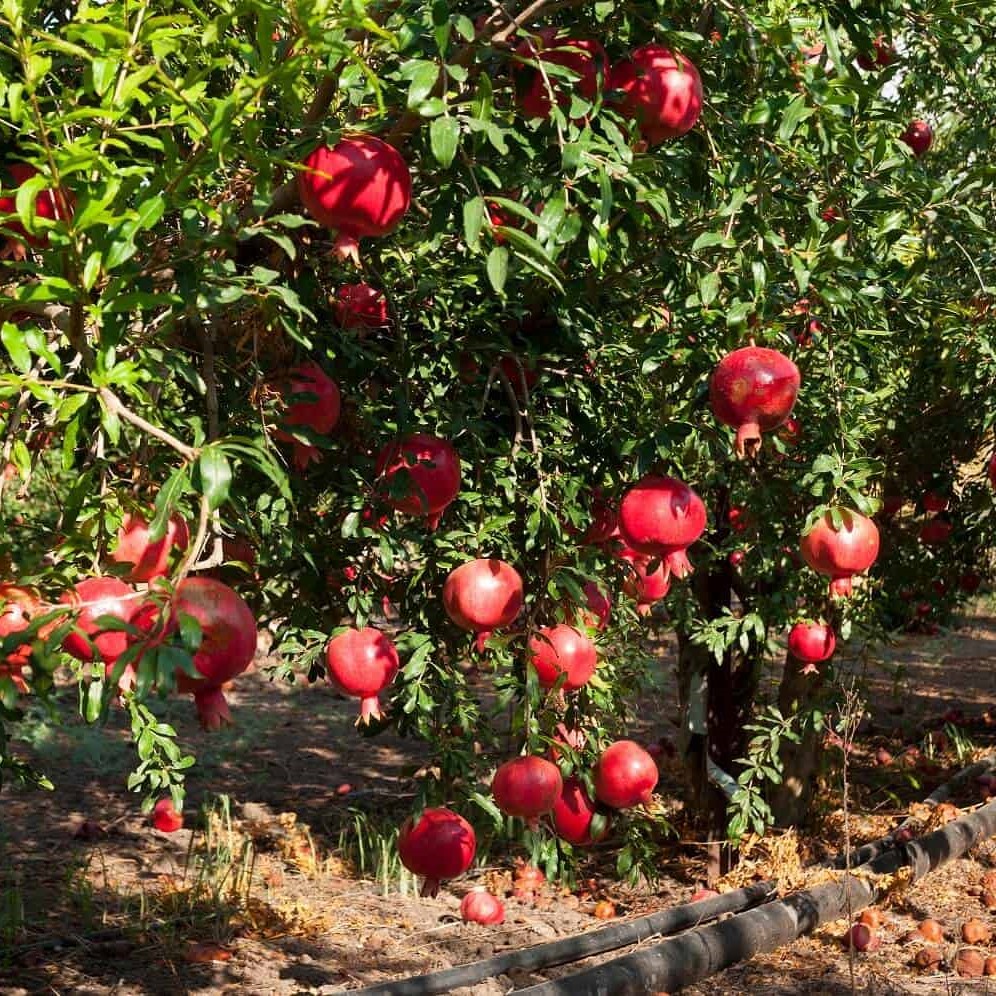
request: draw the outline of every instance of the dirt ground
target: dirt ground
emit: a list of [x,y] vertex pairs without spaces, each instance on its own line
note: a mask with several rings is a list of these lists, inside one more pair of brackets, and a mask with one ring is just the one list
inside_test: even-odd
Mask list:
[[[211,736],[198,730],[189,701],[156,706],[198,758],[188,780],[188,816],[207,802],[211,814],[189,820],[198,827],[167,835],[151,830],[124,784],[134,759],[122,716],[100,731],[72,721],[59,728],[36,726],[18,750],[35,758],[57,785],[51,794],[5,790],[0,799],[0,994],[325,994],[461,963],[605,925],[593,915],[597,899],[611,898],[621,916],[637,916],[687,900],[700,865],[688,845],[661,856],[666,875],[652,888],[628,889],[601,878],[576,895],[546,885],[533,902],[508,898],[506,923],[495,928],[461,924],[459,898],[476,883],[501,891],[512,883],[508,856],[499,856],[429,900],[416,897],[412,880],[376,852],[373,829],[397,826],[410,806],[413,774],[427,759],[390,734],[364,740],[353,728],[356,707],[322,687],[272,685],[259,673],[244,676],[231,698],[236,727]],[[910,636],[878,657],[862,656],[841,670],[858,678],[877,721],[863,724],[850,756],[851,839],[856,843],[879,836],[971,756],[996,743],[996,731],[983,716],[996,699],[996,619],[992,602],[980,601],[958,630],[932,638]],[[889,994],[988,992],[987,980],[960,981],[951,971],[963,921],[973,916],[996,928],[978,894],[983,873],[996,863],[996,848],[987,843],[966,859],[946,865],[888,905],[881,949],[851,959],[840,945],[844,922],[684,991],[698,996],[866,993]],[[909,965],[920,943],[898,940],[927,914],[940,920],[948,932],[942,966],[922,974]],[[666,685],[641,708],[646,739],[672,735],[673,698]],[[829,792],[814,819],[822,843],[832,851],[843,843],[839,796]],[[491,996],[577,970],[575,965],[538,973],[517,973],[460,992]],[[912,743],[938,754],[915,768],[884,762],[883,750],[897,758]],[[945,710],[961,708],[961,743],[937,741]],[[665,772],[662,793],[678,791]],[[979,803],[973,787],[959,804]],[[371,877],[379,867],[389,885]],[[599,854],[589,871],[598,876]]]

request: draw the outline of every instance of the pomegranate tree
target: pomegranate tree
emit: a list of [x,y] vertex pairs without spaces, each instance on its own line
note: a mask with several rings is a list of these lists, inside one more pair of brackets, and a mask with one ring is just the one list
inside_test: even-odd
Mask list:
[[598,800],[613,808],[620,809],[629,808],[649,802],[659,777],[658,768],[652,756],[635,741],[621,740],[612,744],[601,754],[594,770],[594,785]]
[[472,863],[476,852],[476,838],[473,828],[465,819],[450,809],[441,807],[425,809],[416,823],[411,817],[402,826],[399,834],[398,847],[400,858],[407,869],[425,879],[422,891],[423,896],[436,896],[441,880],[454,878],[466,872]]
[[677,478],[652,474],[646,476],[626,492],[619,508],[619,525],[622,538],[629,547],[640,553],[664,558],[670,571],[680,579],[693,571],[686,551],[703,533],[706,523],[706,512],[704,504],[695,491]]
[[334,249],[339,256],[359,262],[359,238],[364,237],[381,237],[393,231],[410,208],[412,183],[409,170],[399,152],[381,139],[366,134],[343,137],[332,149],[321,144],[306,158],[298,175],[298,187],[301,200],[311,217],[320,224],[337,232]]
[[127,577],[134,582],[147,582],[169,573],[169,558],[173,552],[181,553],[187,548],[190,539],[189,528],[185,519],[177,513],[172,514],[167,521],[164,534],[157,540],[151,540],[149,524],[140,513],[126,513],[117,535],[117,543],[110,558],[119,564],[132,565]]
[[[551,90],[560,108],[569,108],[571,92],[575,92],[586,101],[592,102],[597,95],[600,77],[605,77],[606,57],[601,44],[594,40],[573,38],[554,27],[547,27],[520,43],[515,51],[519,59],[524,60],[515,73],[517,96],[517,102],[528,118],[547,118],[552,110]],[[553,75],[528,63],[561,66],[576,74],[578,79],[570,83],[558,75]]]
[[736,429],[735,451],[738,457],[756,456],[760,448],[762,432],[773,430],[786,422],[796,401],[800,385],[800,371],[789,358],[774,349],[749,346],[734,351],[723,358],[714,371],[710,383],[710,400],[713,412],[720,421]]
[[437,527],[443,512],[459,493],[461,485],[460,456],[449,441],[431,435],[418,433],[388,444],[379,452],[376,468],[380,493],[386,502],[398,511],[426,517],[431,530]]
[[[307,429],[318,435],[326,435],[337,425],[340,416],[341,396],[337,384],[329,378],[317,363],[308,362],[293,369],[282,391],[286,404],[281,423],[287,428],[299,427]],[[313,445],[297,440],[285,429],[278,429],[275,434],[277,438],[293,444],[294,465],[300,470],[306,469],[310,463],[321,461],[321,451]]]
[[788,637],[788,650],[793,657],[807,665],[804,669],[804,674],[815,670],[814,665],[828,660],[833,654],[836,648],[836,637],[832,628],[824,623],[812,621],[804,621],[793,624]]
[[481,653],[493,629],[509,625],[518,615],[523,603],[523,583],[520,575],[512,566],[501,560],[480,558],[461,565],[450,572],[443,588],[443,601],[445,610],[450,619],[461,628],[477,634],[477,648]]
[[508,815],[522,818],[530,828],[537,828],[539,817],[551,811],[562,790],[562,777],[556,764],[543,758],[531,755],[516,758],[506,762],[498,768],[491,785],[491,791],[498,808]]
[[576,628],[563,624],[541,628],[530,637],[528,645],[530,662],[536,671],[540,685],[544,688],[552,688],[563,678],[562,691],[574,691],[584,686],[594,675],[597,665],[597,653],[594,643]]
[[[596,803],[591,797],[578,777],[570,777],[564,780],[562,790],[553,808],[553,824],[558,837],[573,845],[584,847],[603,839],[608,833],[610,822],[600,815]],[[600,828],[593,827],[593,823],[601,824]]]
[[694,127],[701,113],[703,102],[703,88],[697,68],[687,57],[658,44],[648,44],[634,50],[629,58],[612,67],[608,89],[622,93],[619,110],[622,115],[635,120],[642,136],[652,146],[684,135]]
[[400,667],[400,660],[394,644],[383,632],[371,627],[359,629],[350,628],[334,637],[326,647],[326,662],[329,682],[341,693],[361,700],[359,725],[369,724],[373,720],[383,718],[379,696],[393,681]]
[[868,570],[876,561],[879,550],[879,535],[877,527],[871,519],[853,510],[840,509],[841,525],[839,529],[834,527],[832,513],[827,511],[803,537],[801,543],[801,553],[806,563],[814,570],[831,578],[830,593],[834,596],[850,596],[853,590],[852,577]]

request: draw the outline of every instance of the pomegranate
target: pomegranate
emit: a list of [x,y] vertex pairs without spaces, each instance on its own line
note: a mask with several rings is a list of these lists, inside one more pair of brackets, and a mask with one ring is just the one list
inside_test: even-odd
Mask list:
[[652,756],[635,741],[621,740],[610,745],[601,755],[594,769],[594,781],[596,796],[598,800],[615,809],[625,809],[649,802],[659,777],[658,768]]
[[[29,180],[38,175],[38,171],[35,167],[25,163],[12,163],[5,168],[5,174],[0,172],[0,186],[12,192],[12,196],[0,196],[0,226],[21,237],[34,248],[44,248],[48,242],[47,232],[34,236],[29,235],[17,215],[16,202],[16,190]],[[72,198],[62,191],[54,192],[49,189],[44,189],[36,197],[34,207],[35,217],[52,221],[71,217],[73,210]]]
[[[25,631],[30,627],[33,618],[44,613],[43,605],[39,596],[34,590],[9,583],[0,583],[0,640]],[[32,647],[29,639],[24,642],[11,648],[0,660],[0,674],[4,673],[4,667],[8,668],[11,677],[22,692],[27,690],[20,675],[20,670],[30,662]],[[43,634],[40,630],[37,635],[43,638]],[[42,631],[48,627],[41,627]]]
[[981,576],[977,573],[973,571],[969,571],[963,573],[959,578],[958,584],[960,589],[969,594],[974,594],[980,587],[982,580]]
[[991,486],[996,490],[996,452],[994,452],[989,459],[987,466],[987,475]]
[[905,499],[899,495],[884,495],[883,500],[882,515],[887,519],[895,516],[902,508],[905,503]]
[[530,638],[528,646],[530,661],[536,671],[541,687],[549,689],[556,685],[561,676],[565,676],[562,687],[563,691],[574,691],[586,684],[594,674],[597,666],[596,647],[587,636],[571,626],[560,624],[540,629]]
[[592,497],[591,508],[591,523],[580,539],[582,544],[596,545],[606,542],[618,534],[618,513],[599,487],[591,490]]
[[183,672],[177,672],[177,688],[182,692],[193,692],[199,718],[204,729],[217,729],[232,721],[221,686],[246,670],[254,657],[257,637],[255,620],[249,607],[239,595],[224,583],[208,577],[187,577],[177,586],[173,603],[174,620],[186,615],[196,620],[202,631],[201,643],[193,656],[193,663],[201,678],[191,678]]
[[502,901],[482,887],[467,893],[461,902],[460,909],[462,920],[467,923],[476,923],[484,925],[497,925],[503,923],[505,919],[505,909]]
[[940,513],[946,511],[949,503],[948,498],[933,491],[928,491],[923,495],[922,502],[924,508],[927,513],[934,514]]
[[817,669],[812,665],[828,660],[836,649],[836,637],[832,628],[824,623],[809,621],[795,623],[788,634],[788,648],[791,655],[806,665],[803,669],[803,673],[811,673]]
[[693,903],[705,901],[711,899],[718,898],[720,894],[716,891],[708,888],[700,888],[693,893],[689,898],[688,902]]
[[332,150],[321,144],[305,159],[302,170],[298,174],[298,186],[302,203],[315,221],[338,232],[333,251],[343,259],[350,258],[359,264],[359,239],[364,236],[379,237],[392,232],[409,209],[411,197],[411,175],[401,155],[394,147],[371,135],[355,135],[342,138]]
[[880,35],[873,41],[870,52],[860,52],[856,59],[858,66],[867,72],[886,67],[894,61],[896,57],[895,48]]
[[156,541],[151,541],[149,525],[140,513],[126,513],[117,535],[117,544],[111,555],[111,559],[120,564],[129,564],[133,566],[128,576],[132,582],[147,582],[157,577],[165,576],[169,571],[169,556],[174,549],[179,552],[186,550],[190,537],[187,521],[176,512],[169,518],[164,535]]
[[536,829],[539,817],[551,811],[562,790],[562,777],[556,764],[537,756],[522,756],[506,762],[498,768],[491,785],[491,792],[499,809],[508,815],[522,818],[530,828]]
[[577,753],[583,749],[587,739],[583,730],[577,727],[568,728],[564,722],[557,723],[548,752],[549,760],[558,761],[566,752],[561,749],[565,747]]
[[687,57],[658,44],[648,44],[634,50],[630,57],[612,68],[609,79],[609,89],[622,92],[618,110],[623,116],[635,120],[643,138],[651,145],[682,136],[694,127],[701,113],[703,100],[702,84],[697,68]]
[[734,351],[723,358],[713,372],[710,382],[710,400],[713,411],[718,420],[737,429],[735,448],[738,457],[755,457],[760,448],[762,431],[771,431],[786,422],[796,401],[800,385],[800,371],[790,359],[778,351],[761,347],[749,346]]
[[913,120],[899,139],[909,146],[913,152],[914,156],[919,157],[926,153],[931,146],[933,135],[930,125],[922,120]]
[[445,508],[456,498],[461,486],[461,474],[459,454],[448,441],[426,434],[414,434],[388,444],[382,449],[377,459],[376,470],[384,500],[397,510],[408,514],[426,516],[430,529],[435,529]]
[[547,118],[552,110],[551,89],[561,109],[569,108],[571,92],[575,92],[586,101],[594,101],[598,91],[599,76],[605,77],[606,57],[603,47],[596,41],[585,39],[574,39],[562,34],[554,27],[539,29],[534,36],[520,43],[515,51],[519,59],[567,68],[578,76],[577,81],[569,82],[562,77],[540,72],[535,66],[520,64],[515,73],[517,102],[528,118]]
[[336,293],[333,309],[340,326],[346,329],[371,329],[385,327],[388,323],[388,308],[387,301],[383,293],[364,282],[341,286]]
[[727,517],[731,530],[736,533],[744,533],[752,524],[752,518],[742,506],[731,506],[727,514]]
[[422,896],[436,896],[441,880],[453,878],[462,874],[470,867],[476,852],[476,838],[473,828],[465,819],[447,808],[425,809],[416,824],[411,817],[405,822],[400,831],[398,845],[401,862],[413,873],[424,877]]
[[943,545],[949,538],[953,529],[952,523],[942,518],[937,517],[924,524],[920,531],[919,536],[921,542],[926,545],[931,546]]
[[585,623],[593,628],[603,630],[607,627],[611,614],[611,601],[596,582],[589,581],[582,587],[586,598],[586,611],[582,612],[582,618]]
[[365,725],[383,716],[378,695],[392,683],[400,667],[399,657],[393,642],[384,634],[371,626],[360,629],[350,628],[331,639],[325,651],[329,682],[341,693],[361,700],[359,725]]
[[477,648],[481,653],[491,632],[496,628],[509,625],[516,618],[523,604],[523,584],[520,574],[511,566],[500,559],[475,559],[457,567],[448,576],[443,589],[443,602],[446,613],[458,627],[477,633]]
[[692,569],[685,550],[703,534],[706,523],[706,509],[700,497],[687,484],[675,478],[650,474],[644,477],[623,496],[619,511],[619,525],[622,538],[627,545],[637,552],[666,558],[668,569],[679,578],[685,577]]
[[152,812],[152,822],[155,829],[165,833],[173,833],[183,828],[183,820],[182,813],[177,812],[171,798],[167,797],[157,801]]
[[[670,589],[670,570],[663,558],[639,553],[624,545],[618,552],[619,558],[629,561],[632,567],[632,572],[624,581],[624,592],[637,601],[637,610],[640,615],[646,616],[650,614],[653,604],[667,596]],[[650,572],[650,568],[655,562],[657,566]]]
[[743,562],[745,558],[745,553],[743,549],[738,549],[731,552],[728,556],[728,561],[732,567],[739,567]]
[[[281,393],[287,402],[282,421],[284,426],[306,428],[319,435],[328,434],[339,421],[341,406],[341,396],[337,384],[329,378],[317,363],[308,362],[293,369]],[[280,429],[275,432],[276,438],[293,444],[294,464],[300,470],[305,470],[312,461],[317,462],[321,460],[321,451],[309,444],[298,441],[287,431]],[[298,399],[291,401],[292,396]]]
[[553,810],[553,822],[556,833],[562,839],[573,845],[580,846],[588,846],[606,836],[609,828],[607,820],[602,831],[592,836],[592,822],[597,813],[596,804],[587,793],[582,782],[577,777],[571,777],[564,780],[562,790]]
[[60,602],[79,610],[74,629],[64,640],[62,649],[80,661],[91,662],[97,656],[107,664],[113,664],[128,647],[128,634],[120,630],[101,630],[97,621],[103,617],[111,617],[128,624],[139,607],[138,594],[130,585],[115,577],[93,577],[80,582],[60,597]]
[[802,537],[801,553],[805,561],[812,569],[831,578],[830,595],[848,597],[852,592],[852,576],[868,570],[876,560],[879,550],[879,536],[877,528],[872,520],[853,510],[841,509],[842,525],[839,531],[834,529],[830,512],[825,513],[812,529]]
[[785,420],[778,434],[784,443],[788,446],[796,446],[801,441],[803,434],[802,425],[800,421],[794,417],[790,417]]

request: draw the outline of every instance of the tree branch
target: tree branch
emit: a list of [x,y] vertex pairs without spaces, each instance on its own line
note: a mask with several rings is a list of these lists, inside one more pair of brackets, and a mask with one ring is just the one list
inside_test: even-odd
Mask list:
[[149,435],[170,447],[183,456],[186,460],[193,462],[199,457],[199,451],[195,448],[191,447],[164,430],[154,425],[130,409],[109,389],[105,387],[97,390],[101,402],[107,411],[118,416]]

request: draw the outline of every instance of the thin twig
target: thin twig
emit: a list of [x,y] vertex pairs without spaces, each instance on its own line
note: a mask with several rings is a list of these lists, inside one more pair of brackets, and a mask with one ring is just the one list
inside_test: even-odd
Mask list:
[[199,457],[199,450],[186,444],[168,432],[154,425],[130,409],[108,388],[102,387],[97,392],[102,404],[109,413],[116,415],[180,453],[188,461],[193,462]]

